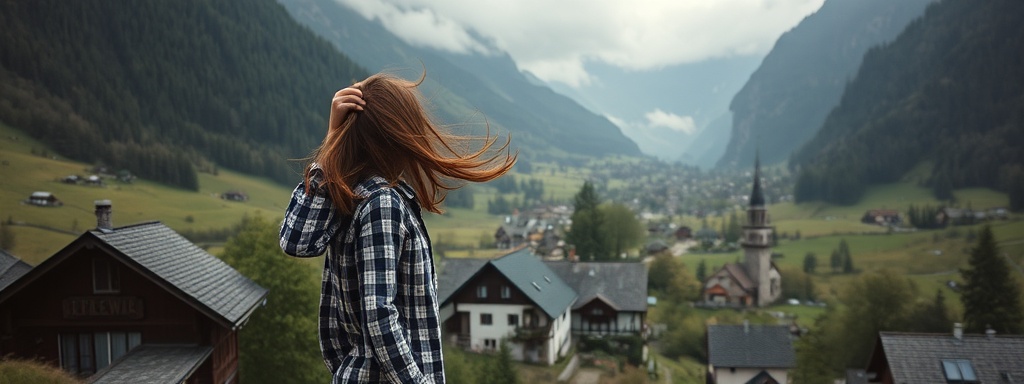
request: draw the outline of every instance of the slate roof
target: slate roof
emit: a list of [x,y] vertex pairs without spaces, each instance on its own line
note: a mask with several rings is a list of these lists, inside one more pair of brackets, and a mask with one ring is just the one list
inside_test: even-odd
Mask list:
[[182,293],[237,327],[243,322],[256,306],[261,303],[268,291],[243,275],[219,259],[208,253],[160,222],[150,222],[107,230],[91,230],[90,233],[171,285]]
[[744,325],[710,325],[707,332],[708,358],[709,363],[717,368],[792,368],[796,366],[792,337],[788,326],[762,325],[749,325],[746,331]]
[[577,293],[526,247],[496,259],[447,259],[439,280],[438,296],[442,306],[469,280],[488,264],[494,267],[551,318],[559,316],[577,300]]
[[32,269],[32,267],[15,256],[10,254],[0,248],[0,291],[1,291]]
[[[867,371],[879,373],[881,361],[886,360],[895,383],[945,383],[946,378],[942,368],[941,359],[963,359],[971,362],[980,383],[1024,382],[1024,336],[992,336],[964,334],[960,340],[949,334],[921,334],[880,332],[878,342],[874,354],[878,354],[881,346],[881,356],[872,356]],[[1008,381],[1004,374],[1013,379]]]
[[739,263],[727,263],[723,268],[732,276],[738,281],[741,287],[745,290],[752,290],[757,288],[747,273],[743,265]]
[[645,266],[641,263],[580,262],[574,263],[566,261],[549,261],[544,263],[572,288],[576,291],[579,297],[572,309],[577,309],[597,298],[601,298],[618,311],[630,311],[641,312],[647,310],[647,294],[648,272]]
[[140,345],[123,357],[89,378],[89,382],[96,384],[133,383],[171,383],[175,384],[184,382],[209,357],[213,350],[211,346],[179,345]]
[[552,318],[558,317],[577,300],[577,293],[563,280],[528,249],[524,248],[489,262],[494,266],[518,288]]

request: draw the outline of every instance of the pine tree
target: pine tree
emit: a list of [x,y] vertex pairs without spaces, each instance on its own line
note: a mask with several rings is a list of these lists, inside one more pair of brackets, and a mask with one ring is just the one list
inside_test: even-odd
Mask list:
[[986,225],[978,235],[978,245],[970,251],[969,268],[960,270],[964,283],[961,299],[964,306],[965,331],[976,333],[984,332],[988,326],[1000,333],[1019,334],[1024,330],[1024,311],[1021,304],[1021,287],[1014,279],[1006,262],[999,254],[999,249],[990,227]]
[[698,265],[696,271],[696,277],[698,281],[702,283],[704,282],[706,278],[707,268],[706,263],[704,259],[701,259],[701,260]]
[[584,183],[580,190],[575,196],[575,208],[572,218],[572,225],[570,231],[567,235],[567,241],[575,246],[577,256],[582,260],[590,261],[607,259],[610,254],[606,245],[606,240],[602,230],[604,218],[602,212],[599,207],[600,201],[592,183],[588,182]]
[[805,256],[803,263],[803,269],[805,273],[810,274],[815,272],[817,261],[816,255],[812,252],[808,252]]

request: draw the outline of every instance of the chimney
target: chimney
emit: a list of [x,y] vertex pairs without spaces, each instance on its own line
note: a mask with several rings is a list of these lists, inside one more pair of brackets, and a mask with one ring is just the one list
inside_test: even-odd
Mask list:
[[95,208],[95,213],[97,220],[97,229],[106,232],[112,230],[112,222],[111,218],[112,210],[112,205],[110,200],[98,200],[94,202]]
[[954,327],[953,336],[958,340],[962,340],[963,338],[963,328],[961,323],[954,323]]

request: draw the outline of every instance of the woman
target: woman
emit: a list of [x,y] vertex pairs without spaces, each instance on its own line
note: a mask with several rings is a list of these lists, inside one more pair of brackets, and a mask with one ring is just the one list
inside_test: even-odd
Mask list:
[[484,182],[508,173],[517,157],[509,152],[507,140],[496,154],[487,155],[496,139],[486,138],[480,150],[464,153],[458,148],[469,139],[447,134],[431,121],[421,105],[415,83],[380,73],[334,94],[327,135],[313,156],[302,183],[294,191],[280,232],[281,248],[290,255],[302,257],[317,256],[329,249],[323,274],[319,324],[320,349],[336,383],[365,382],[444,383],[435,273],[429,239],[420,214],[421,207],[437,214],[447,191],[457,188],[453,181]]

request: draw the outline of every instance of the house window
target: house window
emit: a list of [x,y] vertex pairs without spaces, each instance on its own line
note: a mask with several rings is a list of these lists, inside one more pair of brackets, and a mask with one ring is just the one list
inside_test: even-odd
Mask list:
[[519,316],[516,314],[509,314],[508,317],[508,325],[513,326],[518,326],[519,324]]
[[504,299],[509,299],[511,296],[511,290],[509,286],[502,286],[501,294],[501,298]]
[[959,359],[943,359],[941,362],[948,383],[977,383],[979,382],[972,365],[969,360]]
[[93,287],[94,293],[116,293],[120,291],[119,274],[118,269],[110,259],[93,259]]
[[484,339],[485,348],[490,350],[494,350],[497,349],[497,340],[495,339]]
[[592,315],[599,316],[603,315],[604,314],[603,309],[597,308],[595,308],[591,311]]
[[59,337],[61,366],[65,370],[75,374],[92,374],[106,367],[113,361],[123,356],[135,347],[141,344],[141,332],[95,332],[93,333],[62,333]]
[[482,325],[492,325],[492,315],[488,313],[482,313],[480,316],[480,321]]
[[486,298],[487,296],[487,287],[483,285],[477,287],[477,297],[480,298]]

